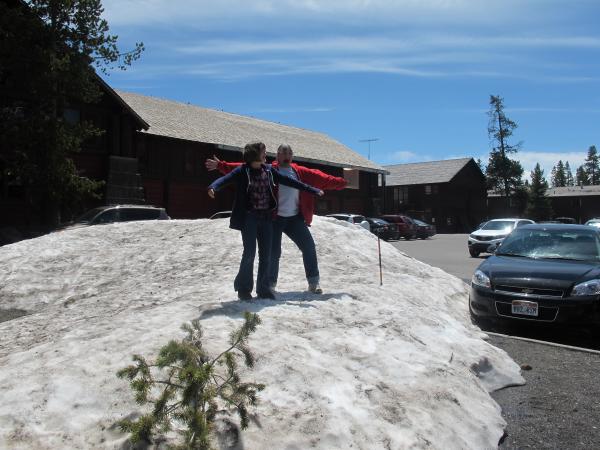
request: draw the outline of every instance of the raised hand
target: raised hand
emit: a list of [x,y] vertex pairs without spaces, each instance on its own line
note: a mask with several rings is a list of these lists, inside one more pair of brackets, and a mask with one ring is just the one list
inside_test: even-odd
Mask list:
[[208,192],[209,198],[210,196],[213,200],[215,197],[215,193],[214,189],[209,189]]
[[218,169],[218,165],[220,161],[214,154],[212,159],[208,158],[206,159],[205,164],[206,169],[210,171]]

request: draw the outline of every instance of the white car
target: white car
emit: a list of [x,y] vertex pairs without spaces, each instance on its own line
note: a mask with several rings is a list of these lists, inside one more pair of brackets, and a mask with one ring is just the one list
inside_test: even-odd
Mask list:
[[472,257],[478,257],[480,253],[487,252],[491,244],[496,246],[517,227],[536,223],[530,219],[510,218],[505,219],[494,219],[487,222],[480,228],[470,234],[468,240],[468,251]]
[[358,225],[364,228],[370,232],[370,225],[364,216],[360,215],[340,213],[336,214],[330,214],[325,217],[330,217]]
[[600,220],[599,218],[595,218],[587,221],[585,224],[586,225],[595,227],[600,228]]

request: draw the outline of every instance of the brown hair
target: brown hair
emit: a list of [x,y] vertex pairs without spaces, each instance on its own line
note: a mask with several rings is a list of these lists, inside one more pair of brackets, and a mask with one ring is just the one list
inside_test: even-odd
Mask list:
[[257,141],[258,142],[254,142],[246,144],[243,155],[244,160],[248,165],[252,162],[259,161],[261,160],[261,151],[265,150],[266,148],[265,144],[261,142]]

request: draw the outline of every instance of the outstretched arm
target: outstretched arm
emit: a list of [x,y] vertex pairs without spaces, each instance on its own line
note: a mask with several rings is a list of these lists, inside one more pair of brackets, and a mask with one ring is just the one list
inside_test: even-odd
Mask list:
[[208,195],[212,198],[214,198],[215,193],[224,187],[233,183],[241,173],[241,168],[237,168],[228,174],[223,176],[219,178],[209,185],[208,190]]
[[302,167],[300,175],[304,181],[311,185],[324,190],[343,190],[347,185],[347,180],[341,177],[336,177],[325,173],[319,170],[306,168],[307,167],[298,166],[298,168]]
[[318,196],[323,196],[324,194],[322,190],[314,187],[302,182],[289,177],[278,172],[277,170],[273,170],[272,172],[274,180],[278,183],[300,190],[306,191]]
[[229,173],[242,164],[237,162],[229,162],[223,161],[218,158],[213,154],[213,158],[206,158],[205,165],[206,169],[210,171],[217,170],[223,174]]

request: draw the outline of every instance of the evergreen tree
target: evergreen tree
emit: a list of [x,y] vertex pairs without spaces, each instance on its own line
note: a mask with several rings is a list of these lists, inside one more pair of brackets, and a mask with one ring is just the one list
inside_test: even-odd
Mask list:
[[552,215],[552,209],[550,199],[546,194],[549,185],[544,177],[544,173],[538,162],[531,174],[531,180],[527,205],[526,216],[536,221],[550,219]]
[[574,186],[574,179],[573,174],[568,161],[566,161],[565,166],[565,185],[568,186]]
[[235,410],[239,416],[241,428],[245,429],[249,425],[248,407],[257,405],[257,393],[264,389],[264,385],[250,382],[242,382],[238,370],[238,360],[242,359],[247,368],[253,368],[255,359],[247,344],[250,335],[261,322],[257,314],[246,312],[244,324],[230,335],[228,348],[215,357],[209,355],[204,347],[202,330],[198,319],[182,326],[187,335],[182,341],[171,341],[161,349],[155,362],[151,362],[139,355],[133,355],[134,364],[118,371],[117,377],[129,379],[137,404],[151,404],[151,411],[133,420],[125,419],[119,423],[122,431],[130,433],[131,444],[153,444],[155,433],[171,431],[174,423],[185,426],[181,432],[184,443],[173,448],[184,449],[209,450],[214,423],[218,414],[228,413],[227,409]]
[[490,104],[488,132],[492,146],[486,171],[488,183],[488,188],[492,189],[506,198],[507,204],[510,196],[517,189],[522,186],[522,180],[523,168],[519,162],[510,158],[510,154],[516,154],[521,144],[510,145],[508,141],[517,125],[515,122],[506,117],[504,113],[504,105],[502,97],[490,95]]
[[588,174],[584,165],[582,165],[577,169],[576,174],[576,184],[579,186],[586,186],[590,184]]
[[0,153],[5,162],[5,176],[23,186],[32,212],[43,210],[37,221],[53,226],[60,221],[60,209],[73,207],[90,196],[98,195],[101,184],[80,176],[73,162],[73,155],[79,151],[83,142],[102,133],[90,123],[66,120],[65,113],[68,108],[98,102],[102,96],[93,66],[105,72],[116,66],[123,69],[140,56],[144,46],[138,43],[133,51],[124,54],[118,53],[117,37],[109,34],[108,23],[101,17],[103,10],[100,0],[31,0],[27,1],[3,0],[0,4],[0,53],[2,57],[0,68],[0,86],[11,94],[0,97]]
[[585,170],[587,174],[590,185],[596,185],[600,184],[600,160],[595,146],[593,145],[589,147],[587,156],[584,164]]
[[563,160],[559,160],[557,164],[553,167],[551,176],[551,180],[552,186],[557,187],[562,187],[566,186],[567,178],[564,165],[562,161]]

